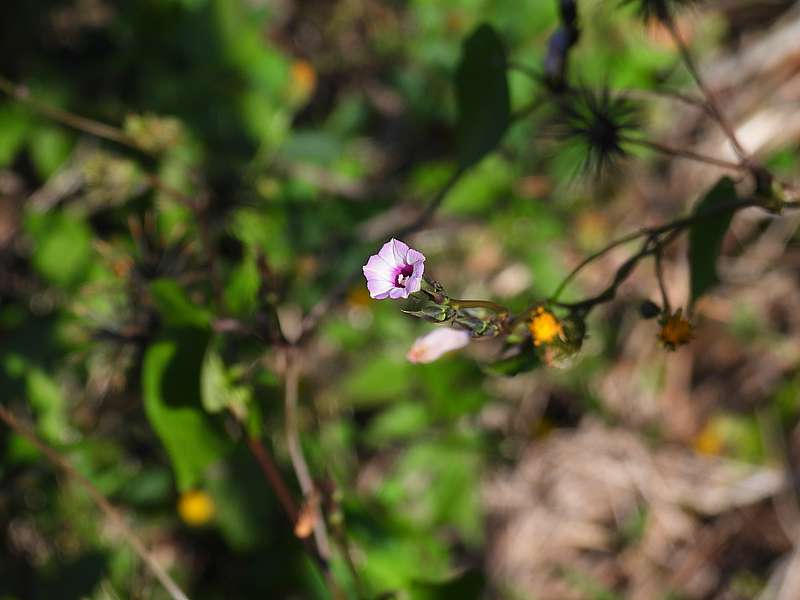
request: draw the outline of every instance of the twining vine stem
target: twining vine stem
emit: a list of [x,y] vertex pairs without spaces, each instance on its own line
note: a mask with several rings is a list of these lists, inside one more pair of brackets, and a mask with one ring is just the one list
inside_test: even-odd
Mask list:
[[691,225],[727,212],[734,212],[743,208],[761,206],[754,199],[742,199],[735,202],[728,203],[684,217],[679,218],[664,224],[640,229],[615,240],[596,252],[588,256],[575,267],[562,281],[548,300],[548,303],[568,308],[587,305],[589,300],[570,304],[560,303],[559,299],[565,289],[581,270],[613,249],[624,244],[643,237],[647,238],[642,250],[632,257],[637,261],[645,256],[662,251],[665,246],[675,238],[671,236],[659,239],[663,234],[670,233],[678,234]]

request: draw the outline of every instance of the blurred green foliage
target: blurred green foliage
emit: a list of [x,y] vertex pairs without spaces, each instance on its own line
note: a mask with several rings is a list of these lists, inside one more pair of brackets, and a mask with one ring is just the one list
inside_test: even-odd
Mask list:
[[[503,263],[523,265],[534,279],[504,300],[516,310],[552,292],[565,273],[559,250],[576,225],[570,211],[592,203],[568,183],[582,159],[557,153],[537,135],[546,117],[536,114],[508,128],[512,113],[536,98],[536,87],[525,74],[505,68],[507,60],[538,67],[556,18],[556,3],[542,0],[287,3],[231,0],[60,1],[6,2],[0,10],[0,74],[25,85],[31,97],[56,108],[121,127],[130,144],[104,140],[59,123],[10,98],[0,99],[0,169],[20,180],[27,193],[12,224],[20,230],[13,247],[2,247],[3,286],[0,307],[0,383],[6,404],[33,420],[38,434],[61,452],[126,514],[192,598],[327,598],[325,579],[303,549],[246,445],[247,437],[261,438],[299,498],[285,442],[279,323],[315,305],[383,242],[382,218],[396,206],[418,210],[456,170],[471,167],[441,208],[443,218],[486,230],[499,244]],[[326,314],[301,384],[300,432],[304,454],[317,481],[333,488],[360,580],[350,574],[341,544],[334,544],[332,570],[346,597],[481,598],[486,582],[480,566],[485,539],[479,492],[487,465],[502,460],[499,442],[479,424],[479,414],[491,399],[485,377],[512,375],[541,365],[533,351],[484,368],[463,357],[449,357],[434,365],[411,365],[403,354],[423,328],[386,303],[370,302],[359,282],[341,307]],[[50,467],[24,439],[4,429],[0,433],[0,598],[166,598],[129,549],[112,535],[83,491]],[[648,37],[629,12],[589,7],[587,35],[572,60],[588,81],[651,88],[675,60],[672,51]],[[598,322],[594,350],[560,385],[580,411],[602,413],[590,376],[612,360],[616,324]],[[207,491],[215,507],[215,517],[199,528],[182,521],[177,508],[182,492]],[[429,237],[428,266],[470,259],[470,233],[447,244]],[[693,264],[695,296],[709,286],[725,224]],[[762,457],[751,442],[753,421],[730,418],[723,428],[748,461]],[[783,418],[796,417],[796,381],[777,396]],[[593,598],[616,597],[578,575],[571,578]],[[518,181],[533,171],[546,186],[525,190]],[[468,275],[450,268],[453,288],[468,288]],[[249,334],[224,329],[225,319],[245,323]]]

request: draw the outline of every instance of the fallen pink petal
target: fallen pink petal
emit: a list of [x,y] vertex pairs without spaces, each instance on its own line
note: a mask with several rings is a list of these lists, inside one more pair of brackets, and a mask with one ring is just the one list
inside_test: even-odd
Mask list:
[[441,357],[445,353],[465,347],[470,342],[470,334],[466,331],[447,328],[439,328],[417,339],[408,352],[406,356],[409,361],[413,363],[429,363],[434,361]]
[[385,244],[377,254],[371,256],[366,265],[362,266],[370,296],[374,299],[392,299],[407,298],[411,293],[418,292],[421,288],[425,257],[421,252],[411,248],[403,242],[393,238]]

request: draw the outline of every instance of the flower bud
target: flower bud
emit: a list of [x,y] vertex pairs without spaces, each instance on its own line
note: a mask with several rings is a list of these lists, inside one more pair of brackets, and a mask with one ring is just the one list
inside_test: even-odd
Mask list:
[[642,319],[652,319],[658,316],[661,312],[661,308],[655,303],[649,300],[644,300],[640,305],[639,309],[640,315]]
[[429,363],[435,361],[444,354],[453,350],[459,349],[467,345],[470,340],[470,334],[466,331],[449,328],[438,328],[416,340],[407,354],[407,359],[413,363]]

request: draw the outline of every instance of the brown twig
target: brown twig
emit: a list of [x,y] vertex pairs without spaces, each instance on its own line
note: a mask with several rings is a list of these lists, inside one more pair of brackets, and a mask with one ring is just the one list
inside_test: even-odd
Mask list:
[[260,439],[248,436],[247,440],[248,446],[259,465],[266,478],[290,520],[293,525],[296,521],[299,513],[297,505],[293,498],[278,469],[267,450]]
[[31,107],[36,111],[71,128],[88,133],[94,136],[118,143],[136,150],[142,151],[138,144],[130,136],[120,129],[67,111],[42,102],[31,96],[27,86],[16,84],[0,75],[0,90],[16,100]]
[[[581,308],[590,307],[612,297],[621,281],[617,282],[602,293],[592,298],[576,303],[559,303],[559,298],[568,285],[582,269],[614,248],[642,237],[647,237],[640,251],[627,260],[618,271],[618,275],[627,269],[628,275],[638,260],[655,252],[659,252],[678,234],[691,225],[725,212],[733,212],[743,208],[759,206],[753,199],[742,199],[735,202],[718,206],[708,210],[674,220],[658,226],[643,228],[611,242],[603,248],[584,259],[565,277],[548,300],[549,303],[567,308]],[[662,234],[669,234],[664,240],[658,240]],[[653,247],[650,242],[657,242]]]
[[[285,351],[285,432],[288,450],[294,471],[303,494],[307,501],[315,494],[316,489],[303,453],[298,433],[297,414],[299,379],[299,368],[293,349]],[[331,555],[329,538],[324,518],[318,505],[311,507],[314,512],[314,536],[318,552],[323,559],[327,561]]]
[[121,514],[92,483],[52,448],[39,439],[30,427],[21,423],[6,407],[0,405],[0,419],[11,429],[28,440],[32,444],[54,465],[62,470],[71,479],[78,483],[88,494],[93,501],[119,530],[146,566],[166,590],[173,600],[189,600],[187,595],[183,592],[172,578],[146,549],[142,541],[127,524]]
[[683,39],[674,20],[671,15],[667,14],[664,22],[689,72],[708,103],[708,107],[730,141],[735,151],[747,168],[752,169],[753,165],[751,159],[740,143],[732,126],[728,121],[714,95],[701,76],[690,51],[686,43]]
[[676,148],[663,144],[642,138],[626,136],[621,140],[625,143],[642,146],[668,156],[701,162],[724,168],[740,171],[750,170],[750,167],[742,163],[738,163],[702,154],[689,150]]
[[669,297],[667,293],[666,286],[664,279],[663,266],[662,262],[663,248],[660,246],[656,249],[654,257],[656,278],[657,278],[662,299],[662,305],[663,309],[666,314],[672,314]]

